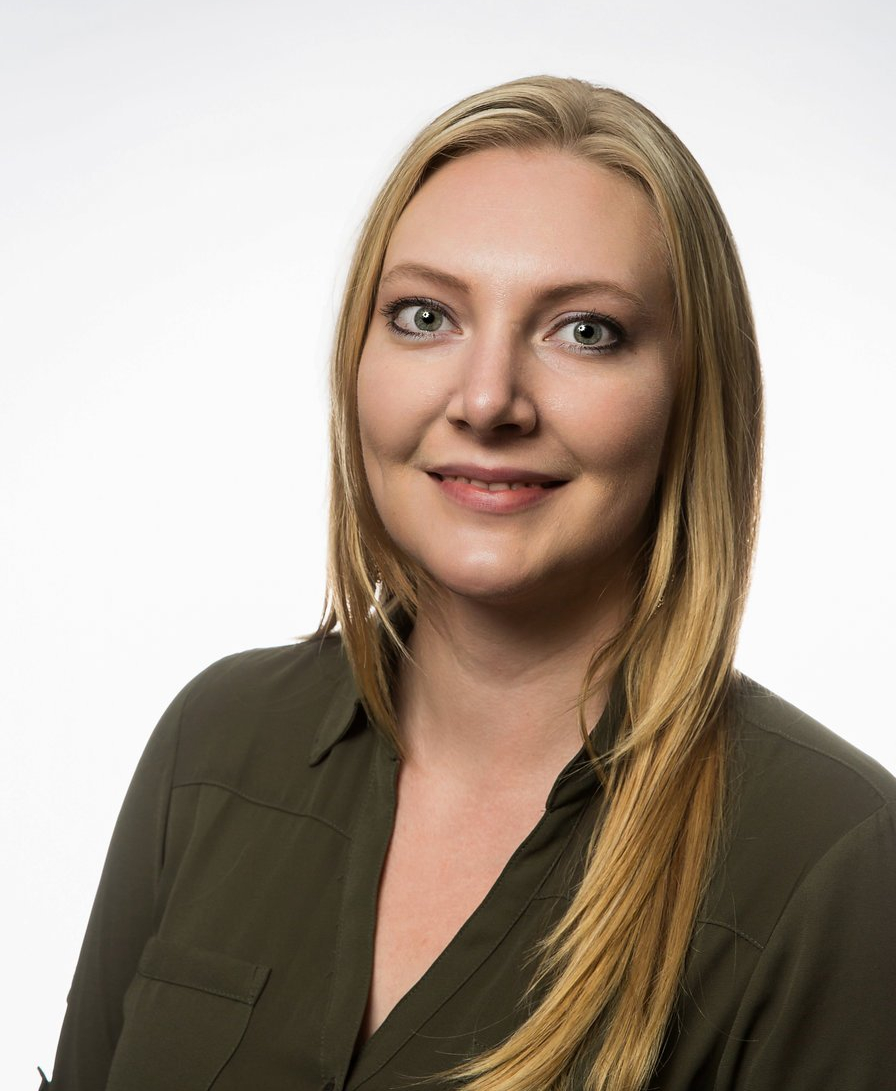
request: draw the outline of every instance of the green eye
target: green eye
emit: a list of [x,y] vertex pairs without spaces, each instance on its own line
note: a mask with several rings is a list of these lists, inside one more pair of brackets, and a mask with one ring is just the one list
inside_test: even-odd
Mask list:
[[445,308],[435,301],[420,297],[407,297],[387,303],[379,311],[386,317],[388,328],[395,334],[408,338],[426,339],[437,333],[443,335],[457,330],[457,326]]
[[601,324],[589,322],[577,322],[574,326],[573,335],[577,343],[589,346],[597,345],[606,340],[607,328]]
[[421,306],[414,309],[413,319],[414,325],[419,329],[426,332],[432,332],[438,330],[442,325],[445,317],[438,311],[426,306]]
[[605,316],[585,313],[577,316],[571,316],[557,328],[554,335],[558,341],[566,345],[568,350],[583,353],[597,354],[618,348],[626,338],[621,327],[613,320]]

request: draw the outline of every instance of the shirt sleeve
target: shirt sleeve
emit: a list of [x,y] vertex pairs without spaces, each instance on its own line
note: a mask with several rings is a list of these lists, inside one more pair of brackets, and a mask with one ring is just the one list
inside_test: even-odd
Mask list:
[[885,805],[843,836],[803,879],[786,906],[745,991],[719,1071],[717,1091],[768,1091],[772,1088],[805,1091],[896,1091],[896,841],[893,807]]
[[164,858],[166,826],[181,712],[187,692],[186,688],[171,704],[154,731],[137,766],[114,829],[67,1002],[67,1007],[56,1055],[52,1082],[40,1084],[55,1091],[100,1091],[106,1084],[109,1068],[122,1027],[124,995],[133,977],[145,942],[154,931],[158,882]]

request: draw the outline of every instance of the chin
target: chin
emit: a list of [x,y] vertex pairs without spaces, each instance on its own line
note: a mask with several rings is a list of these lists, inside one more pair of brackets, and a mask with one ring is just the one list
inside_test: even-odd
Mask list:
[[453,556],[436,556],[410,552],[410,556],[428,576],[434,586],[452,594],[467,598],[489,600],[511,596],[529,582],[521,573],[518,566],[499,563],[498,559],[490,556],[463,556],[459,550]]
[[453,595],[477,601],[498,603],[511,600],[527,590],[525,582],[517,578],[490,577],[482,572],[473,574],[431,575],[436,585]]
[[494,605],[511,604],[527,597],[527,592],[531,592],[533,588],[520,585],[519,581],[501,583],[493,582],[489,583],[461,584],[454,586],[444,584],[445,589],[455,596],[485,605]]
[[441,565],[422,565],[436,586],[453,596],[480,603],[497,605],[517,603],[549,590],[548,584],[552,582],[545,573],[527,571],[516,565],[490,563],[481,559],[458,563],[458,558],[454,558],[453,563]]

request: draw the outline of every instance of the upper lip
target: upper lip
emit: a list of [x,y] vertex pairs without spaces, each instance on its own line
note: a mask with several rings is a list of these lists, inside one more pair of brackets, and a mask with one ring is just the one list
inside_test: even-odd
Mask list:
[[491,484],[502,482],[541,483],[565,481],[566,479],[557,475],[526,469],[502,466],[488,468],[471,464],[452,463],[431,466],[426,469],[428,473],[446,477],[462,477]]

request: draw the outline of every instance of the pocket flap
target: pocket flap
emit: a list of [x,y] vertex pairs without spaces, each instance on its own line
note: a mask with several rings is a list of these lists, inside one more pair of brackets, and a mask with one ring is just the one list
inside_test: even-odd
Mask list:
[[188,987],[251,1005],[255,1003],[270,973],[270,968],[223,954],[151,937],[146,943],[137,971],[144,977],[176,985]]

